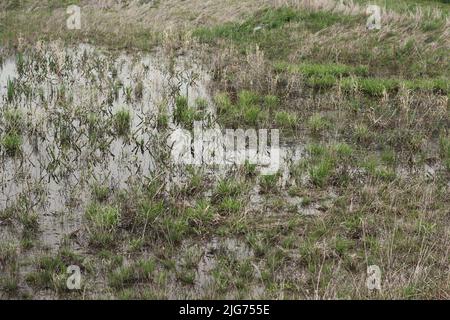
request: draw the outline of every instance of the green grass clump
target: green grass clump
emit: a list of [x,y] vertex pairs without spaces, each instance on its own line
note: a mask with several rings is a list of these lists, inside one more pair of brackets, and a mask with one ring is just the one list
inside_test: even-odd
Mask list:
[[17,245],[16,245],[12,242],[7,242],[3,241],[1,242],[0,243],[0,265],[5,266],[11,264],[16,261],[17,257]]
[[21,110],[19,109],[15,109],[11,108],[4,111],[3,117],[5,122],[5,127],[6,131],[21,133],[25,125],[24,116]]
[[358,82],[359,88],[362,92],[371,96],[382,96],[386,92],[391,92],[398,89],[399,85],[399,81],[394,79],[382,79],[369,78],[365,79],[359,79]]
[[219,182],[213,194],[213,201],[217,201],[222,200],[228,197],[237,197],[241,195],[243,191],[243,187],[242,184],[237,182],[237,181],[230,179],[224,179]]
[[274,194],[279,192],[279,187],[278,189],[277,185],[279,178],[279,174],[274,174],[270,175],[265,175],[260,177],[259,186],[260,184],[260,192],[264,194],[268,194],[269,193]]
[[450,80],[443,78],[439,78],[435,79],[418,79],[403,81],[402,84],[408,89],[416,91],[426,91],[430,92],[431,91],[443,93],[447,93],[450,92]]
[[216,104],[220,122],[226,126],[235,127],[242,125],[256,127],[266,123],[269,119],[270,110],[276,106],[279,101],[277,97],[272,95],[262,96],[255,92],[246,90],[242,90],[238,95],[237,103],[233,104],[226,93],[217,94],[214,100]]
[[139,101],[142,100],[143,96],[144,86],[142,81],[138,81],[138,82],[135,87],[134,91],[135,97],[135,99]]
[[347,177],[345,169],[349,167],[354,159],[355,151],[351,146],[345,143],[335,143],[330,145],[316,144],[310,144],[307,148],[310,157],[297,165],[302,167],[300,168],[294,167],[293,175],[300,175],[304,172],[303,168],[307,171],[311,182],[314,186],[322,188],[327,186],[330,182],[343,184],[347,182]]
[[259,104],[260,100],[260,98],[258,94],[254,92],[246,90],[242,90],[244,91],[239,92],[238,97],[238,102],[240,106],[244,107],[248,107],[254,105]]
[[37,231],[39,226],[39,218],[37,213],[27,210],[22,210],[18,215],[18,219],[21,224],[22,224],[24,233],[29,233],[27,234],[33,233]]
[[292,129],[296,127],[298,123],[298,119],[296,114],[287,112],[285,111],[280,111],[275,114],[275,122],[279,127],[287,129]]
[[234,180],[230,179],[224,179],[219,182],[216,188],[213,193],[212,199],[212,203],[217,206],[218,212],[227,214],[239,212],[242,207],[242,202],[240,198],[244,191],[244,185]]
[[25,124],[23,113],[19,109],[15,109],[9,108],[3,113],[3,117],[5,125],[5,133],[0,140],[0,146],[4,149],[7,154],[11,156],[15,156],[19,154],[21,150],[21,147],[23,142],[21,134],[24,128]]
[[273,95],[267,95],[264,97],[264,101],[263,104],[265,109],[270,111],[274,110],[278,107],[280,103],[280,99],[277,96]]
[[153,277],[154,272],[156,268],[156,263],[154,259],[150,258],[151,259],[143,259],[139,260],[128,266],[122,266],[116,269],[109,274],[108,279],[109,284],[113,289],[118,290],[131,286],[135,284],[150,281]]
[[318,163],[309,168],[309,172],[310,178],[313,184],[319,187],[324,187],[328,181],[334,170],[334,163],[329,159],[321,159]]
[[118,209],[114,207],[108,206],[103,206],[96,204],[91,204],[88,208],[86,212],[86,217],[91,224],[94,228],[110,232],[115,230],[119,224],[120,220],[120,213]]
[[165,205],[163,200],[157,201],[153,201],[149,200],[147,201],[143,201],[139,208],[138,213],[139,222],[146,224],[148,224],[147,223],[151,225],[158,217],[164,213],[165,209]]
[[88,223],[88,230],[90,234],[90,239],[92,244],[103,246],[112,245],[115,236],[120,222],[121,215],[119,209],[115,207],[94,203],[89,205],[85,213],[85,216]]
[[55,275],[62,274],[64,273],[66,267],[62,260],[57,257],[42,257],[38,262],[38,266],[37,270],[26,275],[25,279],[28,284],[34,287],[41,289],[55,289],[55,286],[57,286],[57,283],[55,283],[56,278]]
[[313,134],[317,134],[321,133],[327,129],[331,128],[331,123],[327,118],[320,114],[315,114],[309,118],[307,124]]
[[131,126],[131,114],[129,110],[125,109],[120,109],[114,116],[113,122],[115,131],[117,135],[122,136],[127,136],[130,130]]
[[174,115],[173,115],[175,123],[182,125],[185,129],[193,129],[193,121],[199,121],[203,119],[202,113],[193,108],[189,107],[187,97],[181,96],[177,96],[175,100],[175,104]]
[[7,82],[7,102],[11,103],[14,101],[16,93],[16,89],[15,82],[12,80],[8,79]]
[[227,113],[229,110],[233,108],[232,102],[227,94],[222,92],[223,93],[219,93],[214,97],[214,101],[217,107],[217,111],[219,115],[223,115]]
[[66,284],[68,276],[66,272],[69,265],[77,265],[84,268],[84,263],[82,258],[65,248],[61,248],[57,254],[52,256],[43,256],[38,258],[36,262],[36,270],[26,275],[25,279],[28,284],[38,289],[51,289],[59,293],[68,290]]
[[201,200],[197,201],[194,207],[187,208],[185,214],[187,220],[189,224],[193,229],[196,234],[200,234],[205,231],[206,231],[208,226],[210,225],[213,220],[215,213],[213,209],[208,201],[204,199],[199,199]]
[[95,184],[92,189],[93,195],[96,200],[100,202],[102,202],[106,201],[110,193],[110,189],[109,186],[105,185]]
[[109,278],[109,285],[114,289],[118,290],[122,288],[126,287],[134,283],[136,280],[134,271],[132,267],[121,267],[117,269],[110,273]]
[[157,128],[160,129],[167,129],[169,125],[169,117],[168,113],[167,106],[164,102],[163,104],[158,105],[157,125]]
[[8,155],[13,156],[15,156],[19,154],[21,150],[22,142],[22,137],[18,134],[14,132],[7,134],[3,136],[0,142],[2,143],[0,143],[2,147]]

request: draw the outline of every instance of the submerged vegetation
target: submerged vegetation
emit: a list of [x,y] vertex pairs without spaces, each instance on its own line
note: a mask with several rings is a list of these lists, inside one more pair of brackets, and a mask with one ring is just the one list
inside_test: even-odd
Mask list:
[[[77,1],[84,13],[82,30],[65,31],[65,1],[6,1],[0,4],[1,73],[0,90],[0,298],[131,299],[215,298],[320,299],[448,299],[450,295],[449,266],[450,148],[448,3],[435,1],[384,1],[382,30],[366,30],[365,1],[305,1],[276,7],[272,1],[245,0],[237,2],[168,0],[147,4],[111,5],[101,9],[86,1]],[[207,128],[238,129],[280,129],[280,170],[262,176],[262,167],[249,161],[238,165],[188,165],[174,161],[169,137],[176,128],[194,132],[193,121],[203,121]],[[382,272],[382,290],[369,290],[366,285],[367,266],[378,265]],[[69,265],[79,266],[82,274],[82,290],[68,290],[66,283]],[[115,18],[133,17],[137,9],[145,12],[141,21],[117,25]],[[160,32],[159,26],[173,25],[171,31]],[[204,21],[196,19],[199,10],[205,10]],[[160,51],[145,54],[157,45]]]

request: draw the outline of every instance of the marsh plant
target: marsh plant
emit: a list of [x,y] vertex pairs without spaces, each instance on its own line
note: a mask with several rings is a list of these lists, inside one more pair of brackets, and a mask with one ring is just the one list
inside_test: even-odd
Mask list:
[[85,214],[88,224],[88,231],[90,235],[90,240],[94,245],[105,246],[112,246],[114,243],[115,236],[117,232],[120,221],[120,212],[118,208],[112,206],[93,203],[87,209]]
[[123,108],[121,109],[120,109],[114,114],[113,119],[113,123],[114,129],[117,135],[124,137],[125,137],[129,134],[131,126],[131,114],[130,110]]
[[[83,24],[82,31],[59,32],[66,6],[52,0],[50,11],[35,0],[1,2],[0,11],[6,10],[2,45],[0,135],[0,298],[121,299],[375,299],[449,299],[448,183],[450,170],[448,48],[448,7],[440,1],[385,1],[381,30],[367,30],[366,1],[209,1],[206,7],[201,0],[184,1],[181,16],[178,0],[163,2],[129,1],[125,10],[80,2],[79,7],[97,22]],[[68,291],[66,285],[68,265],[79,265],[84,277],[82,291]],[[367,287],[367,266],[377,265],[382,273],[381,290]],[[269,167],[278,150],[278,167]],[[202,22],[195,20],[201,7]],[[87,34],[91,45],[84,43]]]

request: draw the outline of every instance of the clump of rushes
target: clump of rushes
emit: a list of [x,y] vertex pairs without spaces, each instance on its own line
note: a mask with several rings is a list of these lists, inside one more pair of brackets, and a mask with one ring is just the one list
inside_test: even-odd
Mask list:
[[17,109],[8,109],[4,112],[3,116],[5,124],[5,133],[0,140],[0,144],[7,154],[11,156],[15,156],[19,154],[21,149],[22,143],[22,138],[21,134],[23,130],[24,126],[24,117],[21,111]]
[[120,109],[114,116],[114,128],[117,135],[122,136],[127,136],[130,130],[131,126],[131,115],[129,110],[125,109]]
[[276,193],[280,190],[278,190],[277,185],[279,178],[279,174],[274,174],[270,175],[265,175],[260,177],[259,186],[260,184],[260,193],[266,194],[271,193]]
[[15,156],[19,154],[21,150],[22,142],[22,137],[18,134],[15,132],[11,132],[4,135],[1,140],[1,145],[7,154],[11,156]]
[[221,202],[218,207],[218,211],[221,213],[225,214],[229,214],[236,213],[240,211],[242,207],[242,202],[238,199],[231,197],[225,197]]
[[331,127],[331,124],[329,120],[320,114],[315,114],[309,118],[308,121],[308,126],[313,134],[319,134]]
[[294,114],[283,111],[282,111],[275,113],[275,119],[276,125],[282,128],[288,129],[292,129],[296,127],[297,125],[298,120],[296,115]]
[[131,265],[127,266],[122,266],[118,268],[109,274],[109,283],[112,288],[119,290],[132,285],[137,282],[147,281],[151,280],[153,276],[156,269],[156,263],[154,259],[151,258],[146,260],[142,259],[135,262]]
[[274,110],[279,106],[280,102],[278,97],[274,95],[268,95],[264,97],[264,108],[270,111]]
[[208,101],[206,99],[202,98],[198,98],[195,100],[195,104],[197,108],[197,110],[201,111],[205,111],[207,109],[208,105]]
[[202,118],[202,112],[197,112],[194,108],[189,107],[187,98],[183,96],[177,96],[175,102],[174,119],[175,123],[182,125],[185,129],[192,129],[194,121],[200,121]]
[[167,129],[169,124],[169,118],[167,109],[167,105],[165,103],[161,103],[163,104],[158,105],[157,125],[157,128],[160,129]]
[[94,198],[98,201],[101,202],[103,202],[107,200],[110,192],[110,190],[109,186],[99,185],[101,184],[95,184],[92,189]]
[[9,265],[15,262],[17,258],[17,245],[11,242],[0,242],[0,266],[4,266]]
[[108,246],[112,245],[119,226],[121,217],[119,209],[116,207],[94,203],[89,205],[85,213],[86,218],[88,223],[88,231],[90,235],[90,240],[92,244],[100,246]]
[[24,71],[25,62],[23,56],[23,55],[20,51],[17,56],[16,59],[16,64],[17,70],[19,75],[22,75]]
[[261,98],[255,92],[244,90],[239,93],[238,102],[238,111],[237,115],[244,120],[245,124],[255,126],[261,120],[263,120],[268,117],[266,113],[262,111],[259,105]]
[[225,125],[229,125],[233,127],[239,124],[244,124],[248,126],[255,126],[259,124],[267,122],[269,118],[270,111],[277,105],[278,101],[277,97],[269,95],[270,96],[261,96],[254,92],[246,90],[244,90],[238,93],[238,100],[236,104],[233,104],[227,94],[223,93],[218,94],[214,99],[217,107],[217,112],[219,116],[219,120]]
[[154,224],[155,220],[165,212],[165,205],[163,200],[157,201],[147,200],[142,202],[139,208],[137,213],[138,223],[143,226],[146,226],[150,227]]
[[22,132],[24,125],[24,116],[22,112],[18,109],[6,109],[4,113],[4,118],[6,127],[6,131]]
[[25,279],[28,284],[39,289],[52,289],[59,293],[63,292],[68,290],[66,285],[67,279],[67,267],[70,265],[77,265],[81,267],[84,267],[82,258],[66,248],[61,248],[59,252],[54,256],[43,256],[37,259],[36,264],[36,270],[27,274]]
[[195,233],[200,235],[213,220],[215,214],[211,207],[210,203],[204,199],[200,199],[194,207],[187,208],[185,213],[188,223]]
[[233,197],[235,198],[239,196],[243,191],[243,185],[231,179],[224,179],[219,182],[213,194],[213,195],[212,199],[214,203],[220,202],[222,200],[228,197]]
[[14,101],[16,92],[15,86],[15,82],[12,80],[8,79],[7,82],[7,102],[11,103]]

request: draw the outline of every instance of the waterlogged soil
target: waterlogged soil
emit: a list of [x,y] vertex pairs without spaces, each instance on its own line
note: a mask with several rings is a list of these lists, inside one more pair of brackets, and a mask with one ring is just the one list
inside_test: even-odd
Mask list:
[[[23,115],[24,135],[20,155],[13,157],[2,154],[0,181],[0,210],[4,210],[19,201],[21,196],[26,197],[29,206],[38,213],[42,244],[52,248],[57,248],[62,236],[80,228],[82,213],[90,197],[92,184],[106,185],[113,189],[126,189],[129,180],[148,178],[155,166],[150,145],[157,138],[157,130],[152,123],[157,112],[158,104],[165,102],[173,85],[188,91],[191,101],[199,97],[207,98],[206,87],[207,79],[204,74],[196,84],[188,87],[183,78],[188,71],[176,71],[176,78],[172,79],[165,73],[157,59],[150,56],[130,57],[122,53],[112,57],[85,45],[68,50],[59,48],[55,45],[51,50],[42,54],[40,62],[29,62],[19,76],[15,59],[7,59],[3,66],[0,79],[3,108],[16,108]],[[130,110],[132,116],[130,130],[131,134],[127,137],[115,137],[107,131],[108,118],[120,109]],[[32,92],[15,96],[13,103],[6,100],[7,82],[15,80],[15,87],[27,87]],[[137,81],[144,83],[140,100],[134,97],[127,101],[126,88],[135,88]],[[108,101],[110,92],[106,86],[113,81],[118,84],[113,101]],[[93,133],[104,136],[100,150],[90,137]],[[83,122],[83,118],[90,115],[94,120],[90,123]],[[53,71],[49,70],[51,64],[55,64]]]
[[[23,210],[37,215],[38,230],[31,249],[20,253],[20,260],[28,261],[43,251],[56,252],[65,242],[83,229],[83,220],[86,207],[93,199],[94,187],[103,186],[110,190],[128,190],[131,185],[144,184],[163,171],[166,188],[170,189],[173,184],[182,184],[186,176],[185,168],[175,165],[169,170],[160,170],[168,165],[170,149],[167,142],[169,135],[182,127],[172,119],[176,95],[186,96],[190,106],[195,106],[199,98],[206,102],[205,118],[215,118],[215,108],[209,93],[210,76],[187,55],[168,60],[161,51],[149,54],[129,54],[122,52],[110,52],[85,44],[66,49],[56,42],[49,45],[38,44],[32,52],[6,57],[1,65],[0,80],[0,109],[3,116],[0,123],[0,136],[5,135],[13,129],[21,135],[21,145],[13,153],[2,145],[0,169],[0,212]],[[217,240],[205,244],[204,252],[198,266],[196,286],[198,292],[206,292],[210,279],[207,274],[215,263],[213,257],[209,254],[211,246],[217,249]],[[289,180],[289,163],[300,158],[304,152],[303,144],[283,143],[280,150],[284,182]],[[22,226],[5,218],[0,224],[0,242],[18,242]],[[114,116],[123,109],[130,113],[130,124],[125,134],[117,133]],[[214,181],[226,175],[227,167],[204,168],[205,173]],[[224,239],[224,244],[229,250],[248,253],[248,249],[240,249],[241,244],[232,239]],[[87,252],[84,244],[74,241],[71,249],[83,254]],[[262,203],[256,184],[251,200],[256,206]],[[159,115],[167,113],[167,122],[162,130],[158,123]],[[32,268],[26,263],[22,263],[20,274],[25,275]],[[6,116],[7,112],[21,115],[13,121]]]
[[[70,239],[79,239],[71,242],[72,250],[83,255],[91,254],[89,247],[80,235],[84,227],[83,220],[87,205],[94,200],[94,190],[100,186],[113,191],[132,191],[131,186],[146,184],[157,176],[163,179],[167,193],[175,185],[183,185],[187,178],[186,167],[172,164],[170,157],[169,136],[183,127],[174,120],[175,99],[180,95],[186,96],[190,107],[199,108],[199,100],[204,101],[204,119],[216,119],[215,108],[211,94],[211,82],[209,74],[188,55],[168,59],[163,52],[145,54],[108,51],[88,45],[66,48],[56,42],[46,46],[38,44],[33,51],[3,59],[0,71],[0,138],[13,130],[21,135],[21,142],[18,149],[9,149],[2,142],[0,170],[0,242],[19,242],[23,226],[7,217],[17,211],[33,212],[37,216],[38,230],[30,248],[19,253],[19,287],[25,291],[29,289],[23,278],[34,269],[30,261],[44,252],[56,252]],[[216,252],[231,256],[238,262],[248,262],[255,254],[242,240],[224,236],[192,243],[189,239],[182,243],[179,252],[171,257],[176,262],[175,271],[164,294],[167,298],[198,297],[214,296],[211,272],[218,267]],[[307,145],[311,140],[306,137],[290,139],[280,138],[280,172],[279,187],[284,190],[296,183],[291,171],[293,165],[308,157]],[[305,198],[289,195],[287,191],[280,191],[278,196],[285,205],[305,216],[316,217],[332,205],[337,196],[331,189],[322,201],[305,204]],[[193,285],[194,289],[181,286],[174,275],[183,272],[184,253],[193,249],[196,263]],[[267,196],[261,195],[259,184],[255,183],[249,193],[249,204],[252,212],[264,212],[268,204]],[[201,169],[208,179],[216,182],[227,175],[229,167],[206,166]],[[122,133],[116,116],[125,110],[130,115],[129,124]],[[248,289],[248,297],[263,297],[264,285],[257,284]],[[106,289],[105,279],[99,279],[96,287],[101,297],[115,296]],[[425,167],[424,173],[432,178],[441,169],[437,165]],[[34,294],[32,298],[55,298],[53,291],[40,291],[39,295]],[[275,225],[281,217],[277,213],[267,214],[266,220]],[[354,179],[365,173],[359,169],[349,172]],[[257,279],[261,278],[257,263],[252,262]],[[397,173],[408,175],[408,170],[398,168]],[[211,197],[211,190],[205,190],[205,196]],[[229,298],[235,297],[237,293],[229,292]],[[21,114],[12,120],[10,114]]]
[[[209,76],[197,65],[189,63],[186,56],[172,62],[165,61],[161,54],[131,55],[124,53],[109,53],[88,45],[65,49],[55,43],[46,48],[38,48],[33,56],[25,56],[19,73],[16,57],[9,57],[3,62],[0,75],[0,90],[2,110],[15,110],[24,116],[19,125],[24,134],[20,151],[15,157],[2,152],[0,183],[0,210],[4,210],[15,204],[24,196],[31,202],[26,205],[39,213],[42,243],[51,248],[57,248],[62,235],[75,231],[80,227],[82,214],[89,199],[94,185],[105,185],[112,189],[126,189],[130,181],[149,179],[160,164],[155,157],[161,147],[165,147],[166,141],[170,134],[181,127],[173,122],[173,96],[175,92],[185,93],[191,106],[200,98],[208,102],[206,113],[214,116],[214,107],[208,93]],[[126,137],[116,135],[106,126],[116,112],[123,109],[131,112],[130,134]],[[298,160],[305,150],[301,145],[285,144],[282,148],[282,159]],[[168,131],[161,133],[156,124],[159,108],[167,104],[169,116]],[[14,99],[8,101],[8,81],[13,81],[16,89]],[[168,179],[175,184],[182,178],[182,173],[175,171]],[[215,166],[214,171],[219,176],[225,172],[226,168]],[[142,93],[136,98],[136,89],[142,83]],[[95,132],[100,140],[93,143],[91,137]],[[5,133],[8,125],[4,121],[0,129]]]

